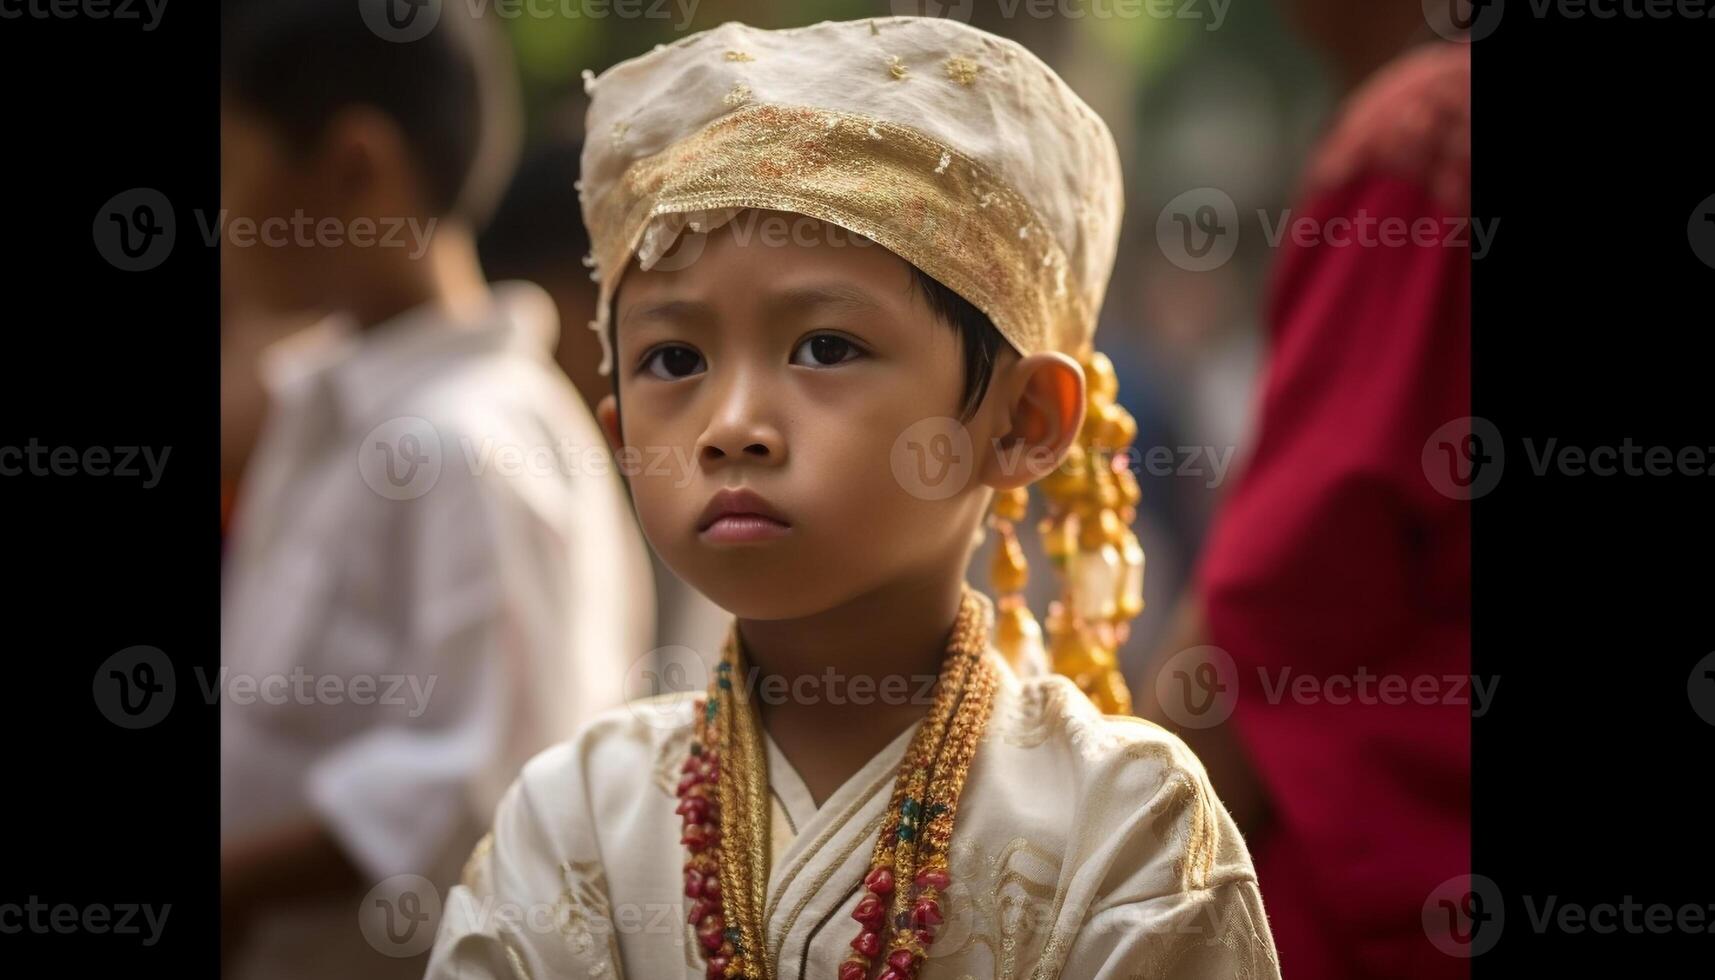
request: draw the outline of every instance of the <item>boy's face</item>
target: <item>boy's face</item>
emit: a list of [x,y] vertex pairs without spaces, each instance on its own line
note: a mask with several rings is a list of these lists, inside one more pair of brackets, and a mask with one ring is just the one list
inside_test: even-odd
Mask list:
[[287,150],[271,126],[253,114],[223,100],[221,115],[221,203],[227,225],[221,237],[223,284],[242,291],[244,303],[284,311],[307,310],[317,305],[318,298],[307,286],[323,278],[315,248],[302,246],[288,223],[295,211],[314,214],[325,213],[313,196],[314,189],[301,166],[293,166]]
[[354,293],[384,288],[390,271],[409,261],[421,264],[422,245],[416,229],[436,230],[436,220],[423,220],[409,154],[396,127],[376,111],[359,108],[344,110],[329,121],[314,147],[294,148],[271,120],[230,98],[223,98],[221,107],[222,287],[241,292],[240,305],[265,307],[280,312],[308,312],[338,308],[352,301]]
[[[964,372],[959,334],[931,312],[905,261],[871,241],[803,216],[749,210],[707,237],[690,237],[654,271],[628,270],[618,294],[614,369],[626,470],[645,534],[666,562],[690,583],[740,618],[775,619],[812,615],[891,582],[962,567],[990,495],[977,470],[947,465],[961,428],[946,419],[959,414]],[[733,517],[709,525],[710,498],[727,488],[746,488],[763,500],[777,521]],[[976,448],[988,446],[1003,414],[981,410],[962,428]],[[985,406],[995,401],[1016,352],[1004,349]],[[612,398],[600,411],[613,437]]]

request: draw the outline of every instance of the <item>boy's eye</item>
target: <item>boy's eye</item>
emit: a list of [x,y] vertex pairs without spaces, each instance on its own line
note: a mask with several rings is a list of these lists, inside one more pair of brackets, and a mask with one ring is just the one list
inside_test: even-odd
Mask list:
[[668,345],[656,349],[647,355],[642,366],[652,375],[663,380],[677,380],[699,372],[704,369],[703,358],[695,349],[681,345]]
[[862,351],[855,343],[841,336],[832,334],[820,334],[807,339],[799,345],[792,358],[792,364],[814,367],[831,366],[861,355]]

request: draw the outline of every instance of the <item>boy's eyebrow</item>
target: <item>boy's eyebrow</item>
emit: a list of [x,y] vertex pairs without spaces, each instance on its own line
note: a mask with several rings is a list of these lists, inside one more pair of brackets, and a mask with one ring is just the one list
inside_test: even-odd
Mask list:
[[[869,291],[844,283],[826,283],[792,287],[778,291],[767,298],[764,304],[770,313],[801,312],[818,308],[830,308],[849,313],[874,314],[882,311],[882,307]],[[634,321],[660,320],[684,324],[708,322],[715,317],[711,304],[701,300],[673,299],[627,307],[620,311],[617,330]]]
[[766,303],[771,311],[801,311],[822,307],[829,307],[843,312],[871,314],[881,312],[882,308],[871,293],[863,289],[843,283],[826,283],[794,287],[782,290],[770,296]]
[[706,321],[713,318],[712,308],[708,303],[696,300],[674,299],[628,307],[620,311],[618,329],[623,329],[626,324],[636,320],[662,320],[681,323]]

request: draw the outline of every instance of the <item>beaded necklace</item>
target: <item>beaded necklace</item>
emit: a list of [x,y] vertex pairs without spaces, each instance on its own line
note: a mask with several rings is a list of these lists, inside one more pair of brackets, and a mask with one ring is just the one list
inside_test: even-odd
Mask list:
[[[885,949],[884,967],[876,980],[913,980],[943,918],[939,900],[949,885],[948,854],[958,805],[971,762],[989,716],[998,679],[986,657],[993,602],[966,583],[929,713],[916,731],[900,765],[884,823],[863,883],[865,892],[852,914],[860,928],[838,973],[839,980],[865,980]],[[699,703],[696,729],[677,792],[686,850],[685,893],[710,980],[772,980],[762,914],[769,868],[767,763],[755,711],[734,681],[744,673],[736,623],[729,636],[708,695]]]

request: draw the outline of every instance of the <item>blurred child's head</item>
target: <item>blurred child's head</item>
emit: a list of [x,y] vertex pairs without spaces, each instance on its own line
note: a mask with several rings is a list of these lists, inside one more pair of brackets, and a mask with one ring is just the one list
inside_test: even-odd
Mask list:
[[396,288],[393,280],[435,261],[430,245],[440,234],[467,236],[484,221],[510,175],[519,139],[517,86],[503,41],[487,23],[454,4],[440,5],[431,30],[409,41],[371,27],[356,0],[234,0],[224,10],[222,65],[222,207],[227,224],[222,261],[240,266],[230,278],[266,305],[288,309],[337,307],[353,303],[353,292]]
[[[1054,351],[1021,357],[980,310],[894,253],[867,239],[802,215],[751,209],[709,235],[682,239],[679,250],[696,249],[694,258],[627,270],[611,315],[614,390],[598,413],[622,456],[643,528],[654,547],[677,573],[731,612],[750,618],[773,619],[810,615],[903,580],[929,584],[962,571],[994,489],[1024,486],[1057,465],[1076,436],[1084,408],[1083,373],[1069,357]],[[709,527],[709,507],[718,492],[735,486],[752,490],[785,528]]]

